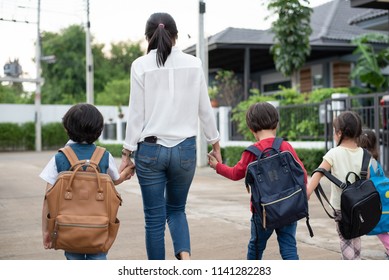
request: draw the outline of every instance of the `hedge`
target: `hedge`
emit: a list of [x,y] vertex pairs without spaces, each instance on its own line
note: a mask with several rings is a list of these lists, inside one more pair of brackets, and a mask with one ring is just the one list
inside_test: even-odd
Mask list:
[[[29,122],[21,125],[13,123],[0,123],[0,151],[35,150],[35,126],[33,122]],[[68,137],[61,123],[50,123],[42,125],[42,150],[54,150],[63,146],[67,142]],[[325,150],[323,149],[296,149],[296,152],[303,163],[309,175],[321,163]],[[230,166],[234,166],[240,159],[243,151],[247,147],[235,146],[221,148],[223,162]],[[97,144],[104,147],[115,157],[121,157],[122,144],[105,144],[98,142]],[[208,145],[208,151],[210,151],[212,147]]]
[[[20,125],[13,123],[0,123],[0,151],[10,151],[31,150],[35,150],[35,124],[32,122],[28,122]],[[42,150],[50,150],[57,149],[64,145],[67,141],[68,137],[61,123],[48,123],[41,126],[42,134]]]

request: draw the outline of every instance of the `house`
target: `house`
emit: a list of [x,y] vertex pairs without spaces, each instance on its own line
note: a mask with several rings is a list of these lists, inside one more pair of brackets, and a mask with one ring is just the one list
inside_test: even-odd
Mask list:
[[[382,31],[388,31],[389,29],[389,10],[380,10],[372,9],[368,9],[363,13],[359,15],[350,21],[351,26],[352,25],[356,25],[365,29],[371,30]],[[389,1],[388,3],[388,9],[389,9]]]
[[[350,74],[356,58],[353,54],[355,47],[350,41],[359,35],[378,31],[367,29],[356,22],[360,17],[373,11],[383,14],[388,11],[365,8],[352,8],[349,1],[343,0],[333,0],[322,5],[315,7],[311,16],[312,33],[310,37],[311,53],[305,64],[299,72],[297,80],[300,92],[309,92],[315,89],[325,87],[348,87],[357,81],[350,81]],[[269,51],[273,43],[273,35],[271,30],[259,30],[235,28],[229,27],[207,39],[209,72],[210,78],[220,69],[232,70],[243,80],[244,95],[247,99],[250,89],[257,88],[265,95],[269,95],[277,91],[279,86],[292,87],[292,80],[276,71],[272,56]],[[196,55],[196,46],[192,46],[183,51]],[[388,46],[376,46],[381,48]],[[381,30],[380,32],[389,33]]]

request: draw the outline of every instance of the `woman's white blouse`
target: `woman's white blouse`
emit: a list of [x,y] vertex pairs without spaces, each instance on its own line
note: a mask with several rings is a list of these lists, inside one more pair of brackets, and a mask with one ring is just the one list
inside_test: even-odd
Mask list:
[[198,121],[200,121],[206,140],[211,145],[220,139],[213,110],[211,106],[201,60],[193,56],[184,53],[176,47],[173,47],[171,53],[167,59],[164,66],[158,67],[156,63],[156,50],[152,50],[147,54],[135,60],[132,65],[131,72],[131,82],[129,110],[124,148],[133,151],[137,149],[137,143],[149,136],[157,136],[159,144],[168,147],[174,146],[189,137],[197,135],[198,131]]

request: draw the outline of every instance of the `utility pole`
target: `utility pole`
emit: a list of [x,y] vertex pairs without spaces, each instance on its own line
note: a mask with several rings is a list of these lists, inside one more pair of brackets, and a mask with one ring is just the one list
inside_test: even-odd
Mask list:
[[41,127],[41,50],[40,27],[40,11],[41,9],[40,4],[40,0],[38,0],[37,15],[37,30],[36,53],[35,57],[36,69],[36,80],[35,103],[35,149],[38,153],[42,150]]
[[89,0],[85,0],[87,1],[87,13],[86,34],[86,102],[90,104],[94,104],[94,79],[93,74],[94,76],[93,63],[93,59],[91,47],[90,35],[90,31],[89,10]]
[[[204,24],[204,16],[206,9],[206,5],[204,0],[199,0],[199,21],[198,44],[196,50],[196,56],[200,58],[202,62],[203,66],[204,74],[206,81],[207,86],[208,84],[208,61],[205,51],[205,47]],[[207,144],[200,122],[199,122],[197,142],[197,167],[203,167],[207,165]]]

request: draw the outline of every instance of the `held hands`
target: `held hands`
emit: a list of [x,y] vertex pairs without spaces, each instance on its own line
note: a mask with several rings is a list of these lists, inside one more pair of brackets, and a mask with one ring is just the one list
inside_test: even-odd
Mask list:
[[208,155],[208,162],[211,168],[216,169],[216,166],[219,161],[217,159],[212,153],[211,151]]
[[132,166],[130,165],[124,168],[124,169],[121,173],[121,177],[122,175],[125,179],[126,180],[130,179],[133,175],[134,177],[135,171],[135,166],[133,163]]
[[129,180],[135,173],[135,165],[131,160],[129,157],[124,157],[123,155],[122,160],[122,161],[119,168],[120,177],[124,179],[122,180]]
[[216,170],[216,166],[218,162],[222,162],[221,150],[220,147],[219,142],[217,142],[212,145],[213,147],[211,148],[213,148],[208,155],[209,163],[210,167]]

